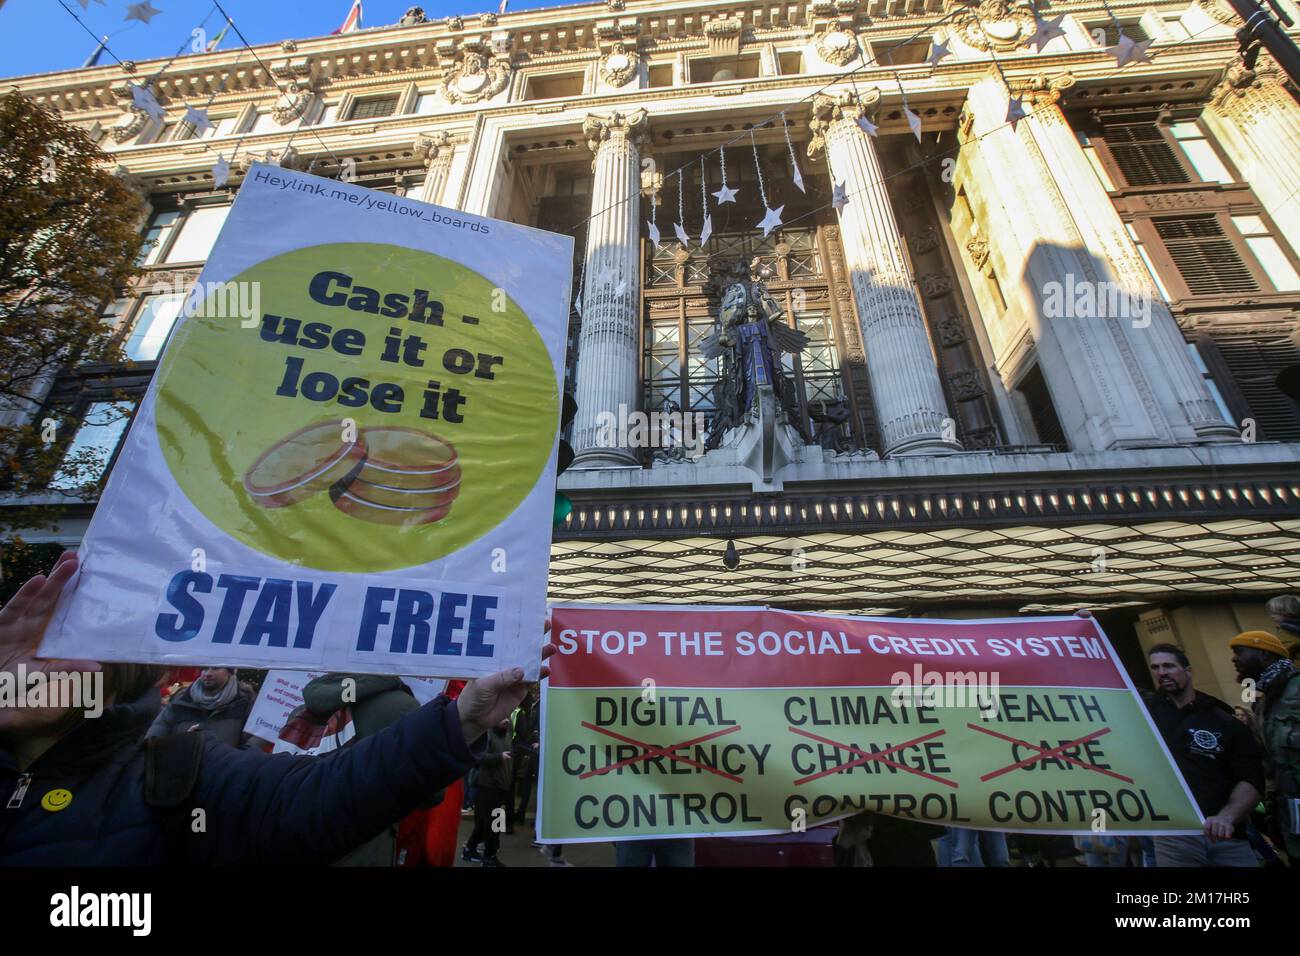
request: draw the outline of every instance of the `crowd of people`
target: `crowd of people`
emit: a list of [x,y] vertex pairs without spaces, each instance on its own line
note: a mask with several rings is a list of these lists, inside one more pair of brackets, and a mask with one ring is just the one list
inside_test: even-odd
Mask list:
[[[107,707],[96,720],[75,707],[0,708],[0,787],[9,793],[0,840],[0,865],[323,864],[386,866],[453,865],[463,816],[474,821],[458,857],[463,864],[502,867],[501,837],[527,825],[540,762],[540,685],[525,683],[518,669],[450,687],[423,707],[400,678],[332,673],[308,682],[293,724],[294,753],[267,753],[276,743],[248,736],[245,729],[256,694],[232,667],[205,667],[181,687],[167,670],[146,665],[37,660],[35,652],[61,589],[77,570],[76,556],[64,554],[49,575],[32,578],[0,611],[0,670],[102,672]],[[862,813],[839,822],[834,841],[835,863],[845,866],[1009,866],[1014,852],[1025,866],[1081,856],[1087,866],[1282,866],[1300,859],[1300,678],[1294,665],[1298,644],[1263,630],[1239,633],[1223,646],[1243,684],[1243,702],[1234,706],[1197,689],[1189,656],[1174,644],[1157,644],[1146,651],[1155,690],[1142,692],[1142,700],[1205,818],[1204,832],[1194,836],[1129,837],[1100,831],[1075,840],[950,827]],[[693,866],[696,846],[690,838],[617,841],[614,860],[618,866]],[[1276,630],[1292,641],[1300,636],[1300,596],[1281,596],[1267,602]],[[570,866],[560,845],[533,844],[550,866]],[[69,795],[56,813],[37,793]]]

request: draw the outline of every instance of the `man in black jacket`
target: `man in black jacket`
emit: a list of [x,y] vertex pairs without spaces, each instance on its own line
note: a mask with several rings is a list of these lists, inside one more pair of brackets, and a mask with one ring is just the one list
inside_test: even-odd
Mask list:
[[223,667],[204,667],[197,680],[171,697],[149,729],[147,736],[154,737],[177,733],[202,731],[233,747],[241,746],[246,736],[243,730],[256,696],[251,685],[239,681],[236,669]]
[[1245,836],[1246,817],[1260,799],[1264,787],[1261,755],[1255,739],[1224,702],[1195,690],[1188,658],[1181,649],[1171,644],[1158,644],[1148,651],[1149,664],[1159,692],[1143,694],[1148,709],[1206,820],[1202,835],[1158,837],[1154,840],[1157,866],[1258,866],[1257,860]]
[[[526,692],[522,669],[501,672],[470,683],[455,703],[442,696],[377,733],[324,759],[232,749],[202,734],[183,734],[143,741],[159,706],[155,669],[84,661],[39,661],[34,653],[62,588],[77,570],[76,556],[65,553],[49,576],[32,578],[0,611],[0,672],[104,672],[107,707],[97,720],[71,707],[0,708],[0,866],[44,865],[325,864],[368,840],[464,774],[474,759],[469,746],[517,707]],[[152,780],[168,781],[163,788],[146,782],[146,764],[152,761]]]

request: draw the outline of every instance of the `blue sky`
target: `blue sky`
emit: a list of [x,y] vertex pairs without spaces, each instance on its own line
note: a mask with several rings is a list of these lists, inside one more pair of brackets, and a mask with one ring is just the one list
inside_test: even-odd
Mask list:
[[[153,7],[162,11],[147,24],[125,20],[129,0],[92,0],[84,13],[76,0],[10,0],[0,7],[0,76],[8,77],[80,67],[94,49],[99,36],[109,34],[108,48],[121,59],[168,58],[183,46],[188,53],[192,30],[207,21],[208,36],[215,36],[223,21],[210,0],[151,0]],[[325,35],[342,25],[352,0],[221,0],[222,5],[252,44]],[[419,4],[431,20],[457,14],[464,16],[496,10],[498,0],[435,0]],[[392,25],[413,4],[408,0],[363,0],[363,27]],[[510,11],[561,5],[563,0],[510,0]],[[242,45],[232,29],[221,46],[223,50]],[[96,36],[92,37],[66,11],[74,12]],[[101,58],[101,65],[114,62],[107,54]]]

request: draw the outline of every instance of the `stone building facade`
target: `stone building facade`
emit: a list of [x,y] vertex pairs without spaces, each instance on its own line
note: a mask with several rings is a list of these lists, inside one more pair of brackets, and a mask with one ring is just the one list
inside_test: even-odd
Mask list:
[[[110,395],[142,395],[180,304],[176,289],[196,277],[249,162],[259,159],[466,211],[575,235],[577,249],[567,385],[577,399],[576,464],[560,481],[575,508],[554,534],[550,593],[557,600],[766,604],[812,610],[967,616],[1096,608],[1131,668],[1141,668],[1140,646],[1171,638],[1187,646],[1205,689],[1232,694],[1226,637],[1268,623],[1261,601],[1300,585],[1300,408],[1276,389],[1276,374],[1300,360],[1300,102],[1266,55],[1250,68],[1238,58],[1234,16],[1225,1],[1061,0],[1040,12],[1002,0],[800,0],[790,3],[614,0],[543,10],[429,20],[415,7],[397,24],[344,35],[18,78],[18,89],[88,129],[149,202],[147,277],[107,297],[105,319],[120,326],[129,365],[71,369],[50,386],[48,407],[93,412],[73,442],[113,453],[126,423],[95,424]],[[717,314],[717,269],[752,262],[809,346],[785,363],[798,395],[791,431],[761,451],[726,441],[699,456],[600,434],[610,416],[679,411],[713,425],[719,367],[699,352]],[[48,541],[74,545],[93,505],[73,505]],[[129,85],[153,76],[161,120],[134,106]],[[1146,53],[1120,68],[1120,31]],[[206,106],[210,128],[184,122],[185,106]],[[784,222],[765,235],[757,223],[778,207]],[[736,200],[709,200],[724,185]]]

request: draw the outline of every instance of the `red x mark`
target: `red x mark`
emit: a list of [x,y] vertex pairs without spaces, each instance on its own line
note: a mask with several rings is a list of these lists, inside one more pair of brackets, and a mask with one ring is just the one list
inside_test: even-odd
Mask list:
[[580,726],[604,734],[620,741],[644,748],[644,753],[580,775],[580,779],[586,779],[592,776],[607,773],[630,764],[658,756],[668,756],[670,760],[684,763],[710,772],[739,783],[743,783],[743,778],[724,771],[673,753],[673,751],[697,744],[741,730],[741,726],[737,725],[667,747],[654,746],[584,721]]
[[1080,738],[1065,743],[1055,748],[1044,748],[1029,742],[1000,733],[972,723],[967,723],[969,728],[1039,752],[1038,754],[982,776],[980,781],[985,781],[1050,757],[1055,757],[1081,767],[1119,779],[1130,784],[1134,783],[1133,779],[1123,775],[1065,755],[1062,751],[1074,746],[1081,745],[1110,732],[1110,728],[1106,727]]
[[887,755],[945,734],[946,730],[939,730],[889,748],[871,754],[852,745],[840,743],[794,727],[788,727],[791,732],[859,755],[859,759],[795,780],[795,784],[799,785],[872,761],[878,761],[888,766],[921,776],[936,782],[958,788],[958,783],[934,775],[924,771],[885,759]]

